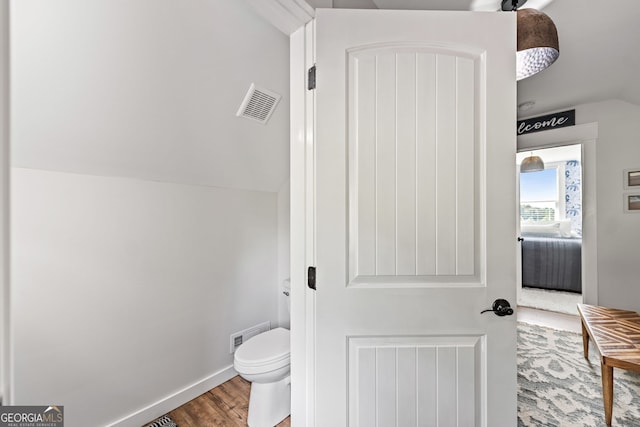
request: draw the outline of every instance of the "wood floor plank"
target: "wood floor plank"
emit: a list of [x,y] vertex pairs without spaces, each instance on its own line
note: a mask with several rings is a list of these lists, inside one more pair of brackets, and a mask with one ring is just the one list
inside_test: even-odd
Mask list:
[[[230,380],[172,411],[168,415],[181,427],[242,427],[246,426],[250,393],[250,383],[238,375]],[[290,417],[288,417],[275,427],[291,427]]]
[[224,419],[227,422],[234,426],[238,426],[242,427],[247,425],[247,410],[244,411],[230,408],[228,404],[218,396],[210,392],[209,392],[202,396],[201,395],[202,400],[208,403],[216,413],[216,418]]
[[169,416],[175,421],[178,426],[182,427],[182,426],[186,427],[195,425],[195,422],[187,412],[181,407],[168,413]]
[[193,426],[197,425],[198,421],[198,414],[192,410],[191,402],[188,402],[176,410],[172,411],[168,414],[180,427],[186,427]]
[[291,425],[290,416],[286,418],[283,421],[277,425],[277,427],[291,427]]
[[248,411],[250,388],[250,383],[238,376],[237,376],[208,392],[217,400],[221,406],[224,405],[230,413],[234,413],[238,418],[243,420],[246,424],[246,418]]
[[239,376],[237,376],[224,383],[210,391],[209,392],[224,402],[231,409],[239,407],[244,407],[245,412],[249,409],[249,395],[251,388],[251,383]]

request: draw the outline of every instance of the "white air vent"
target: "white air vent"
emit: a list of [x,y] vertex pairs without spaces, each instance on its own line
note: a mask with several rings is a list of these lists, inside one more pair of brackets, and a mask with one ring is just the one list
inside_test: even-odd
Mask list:
[[234,353],[239,346],[250,338],[263,332],[269,331],[271,328],[270,322],[268,321],[241,331],[235,333],[230,336],[230,353]]
[[244,117],[265,124],[267,123],[281,97],[281,95],[265,89],[257,87],[252,83],[236,115],[240,117]]

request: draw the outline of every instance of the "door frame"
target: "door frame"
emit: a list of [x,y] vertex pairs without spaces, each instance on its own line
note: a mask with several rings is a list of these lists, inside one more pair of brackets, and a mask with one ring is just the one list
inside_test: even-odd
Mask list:
[[290,35],[290,181],[291,185],[290,208],[290,231],[291,305],[290,309],[291,323],[291,418],[292,426],[315,427],[315,386],[314,375],[315,339],[313,323],[307,320],[315,318],[315,295],[307,286],[307,274],[306,267],[315,265],[315,213],[314,150],[315,94],[307,89],[307,69],[315,62],[314,41],[315,22],[311,21]]
[[[517,152],[570,145],[582,144],[582,161],[583,165],[582,172],[583,183],[582,198],[582,225],[583,229],[582,250],[582,289],[583,303],[597,305],[598,299],[597,232],[596,191],[596,144],[598,136],[598,123],[594,122],[585,124],[517,136]],[[521,289],[517,289],[518,296]],[[521,250],[519,244],[517,250]]]

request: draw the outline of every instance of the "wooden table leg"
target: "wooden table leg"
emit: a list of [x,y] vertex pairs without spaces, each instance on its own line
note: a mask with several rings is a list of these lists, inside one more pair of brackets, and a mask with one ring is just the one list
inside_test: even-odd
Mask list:
[[581,321],[582,330],[583,348],[583,352],[585,359],[588,359],[589,347],[589,337],[587,329],[585,326],[584,321]]
[[605,421],[607,426],[611,426],[612,418],[613,392],[613,367],[607,366],[603,360],[601,363],[602,381],[603,397],[605,417]]

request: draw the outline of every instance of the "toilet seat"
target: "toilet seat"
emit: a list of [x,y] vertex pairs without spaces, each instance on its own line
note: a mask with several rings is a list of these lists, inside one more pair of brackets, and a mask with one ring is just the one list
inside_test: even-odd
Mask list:
[[255,336],[248,340],[237,349],[234,358],[234,364],[237,371],[246,374],[255,374],[264,373],[280,369],[290,364],[290,334],[289,330],[282,328],[276,328]]

